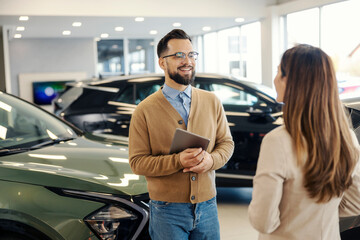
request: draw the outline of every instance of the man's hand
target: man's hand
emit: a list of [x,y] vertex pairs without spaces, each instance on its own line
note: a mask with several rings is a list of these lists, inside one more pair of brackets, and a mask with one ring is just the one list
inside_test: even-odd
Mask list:
[[183,171],[184,172],[189,172],[202,173],[206,172],[211,169],[211,168],[213,165],[213,160],[210,154],[207,152],[203,150],[202,152],[204,157],[203,158],[197,165],[188,168],[184,168]]
[[180,153],[180,161],[182,165],[185,169],[193,167],[197,165],[201,162],[204,157],[205,151],[202,150],[202,148],[189,148],[187,149],[186,149]]

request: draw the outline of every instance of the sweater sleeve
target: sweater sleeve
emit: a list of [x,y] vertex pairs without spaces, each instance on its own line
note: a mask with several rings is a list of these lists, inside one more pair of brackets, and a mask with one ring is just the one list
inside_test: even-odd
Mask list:
[[135,174],[154,177],[159,176],[164,176],[172,174],[179,171],[183,169],[183,168],[180,162],[180,158],[179,154],[163,155],[153,156],[151,153],[151,148],[148,127],[145,115],[142,109],[139,105],[134,112],[132,116],[130,125],[129,134],[129,162],[132,170]]
[[231,157],[233,153],[234,149],[234,144],[225,112],[223,106],[220,101],[219,99],[217,104],[218,108],[217,113],[218,117],[217,118],[218,127],[216,133],[216,141],[214,150],[210,153],[214,162],[212,168],[212,170],[216,170],[224,166],[226,163]]
[[280,212],[279,208],[282,197],[283,189],[283,183],[285,180],[285,167],[286,163],[285,159],[285,155],[282,150],[281,140],[276,135],[275,137],[270,133],[265,136],[262,143],[257,167],[257,171],[253,181],[253,187],[252,200],[249,206],[248,213],[250,222],[255,229],[262,233],[270,233],[276,230],[280,224]]

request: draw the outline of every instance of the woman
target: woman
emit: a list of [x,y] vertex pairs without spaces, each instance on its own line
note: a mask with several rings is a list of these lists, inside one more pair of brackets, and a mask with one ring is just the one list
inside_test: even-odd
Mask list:
[[262,143],[256,174],[254,181],[252,200],[249,207],[249,219],[254,228],[259,231],[259,239],[308,240],[312,239],[335,240],[340,239],[339,226],[339,211],[342,216],[360,215],[360,181],[357,164],[359,157],[359,145],[354,133],[350,128],[348,119],[339,97],[335,72],[330,58],[321,49],[306,45],[298,45],[286,51],[283,56],[274,83],[278,94],[277,101],[284,102],[283,114],[285,125],[275,129],[265,136]]

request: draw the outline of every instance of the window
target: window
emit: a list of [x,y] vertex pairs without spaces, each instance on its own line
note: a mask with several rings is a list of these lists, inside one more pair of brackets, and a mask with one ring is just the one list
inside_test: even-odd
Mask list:
[[359,11],[360,7],[360,1],[356,0],[352,0],[325,6],[322,9],[322,13],[321,24],[322,28],[321,41],[321,47],[332,59],[334,63],[337,77],[340,95],[341,99],[359,97],[360,95],[360,31],[357,30],[360,19]]
[[147,97],[153,93],[157,91],[161,88],[161,83],[155,84],[157,83],[145,83],[143,84],[137,84],[136,87],[136,97],[135,104],[138,104]]
[[154,54],[154,44],[152,39],[133,39],[129,40],[129,56],[128,54],[129,60],[128,58],[129,64],[129,74],[140,74],[154,72],[155,67],[154,62],[155,57]]
[[97,42],[98,61],[98,65],[97,66],[99,74],[103,76],[116,75],[123,75],[124,73],[124,57],[123,44],[123,40],[102,40]]
[[225,85],[212,83],[197,83],[195,87],[200,88],[209,91],[214,92],[215,95],[220,99],[224,106],[229,105],[245,106],[248,107],[253,106],[258,103],[259,99],[255,96],[240,89]]
[[232,75],[252,82],[261,83],[261,38],[261,26],[260,22],[253,23],[227,29],[217,32],[206,34],[204,36],[204,68],[205,72],[218,73],[226,75]]
[[204,62],[204,71],[210,73],[217,73],[218,71],[218,58],[219,58],[217,49],[219,45],[217,39],[217,33],[210,33],[204,35],[204,57],[203,55]]
[[319,38],[320,34],[319,25],[319,8],[314,8],[308,10],[292,13],[287,15],[287,26],[286,30],[287,34],[287,48],[290,48],[298,44],[302,43],[309,44],[313,46],[319,47]]
[[[135,104],[133,103],[138,104],[148,96],[160,89],[161,85],[162,87],[162,82],[156,83],[150,82],[152,83],[141,83],[133,84],[129,85],[126,89],[123,90],[115,100],[115,101],[124,103]],[[136,92],[134,93],[134,87]],[[135,94],[135,98],[134,99],[134,94]]]
[[360,33],[357,29],[358,22],[360,22],[360,15],[357,13],[360,8],[360,1],[356,0],[351,0],[323,6],[319,8],[314,8],[294,13],[288,14],[284,17],[285,49],[290,48],[299,43],[304,43],[319,47],[325,51],[331,58],[334,64],[337,77],[340,96],[341,99],[357,97],[360,96],[360,64]]

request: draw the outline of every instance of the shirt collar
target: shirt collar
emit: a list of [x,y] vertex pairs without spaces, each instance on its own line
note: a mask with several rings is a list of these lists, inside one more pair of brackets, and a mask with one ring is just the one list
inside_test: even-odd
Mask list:
[[[170,87],[164,83],[163,90],[162,88],[163,93],[164,93],[171,98],[174,99],[179,95],[181,91],[174,89]],[[191,85],[188,85],[186,89],[182,92],[186,94],[185,95],[191,99]]]

